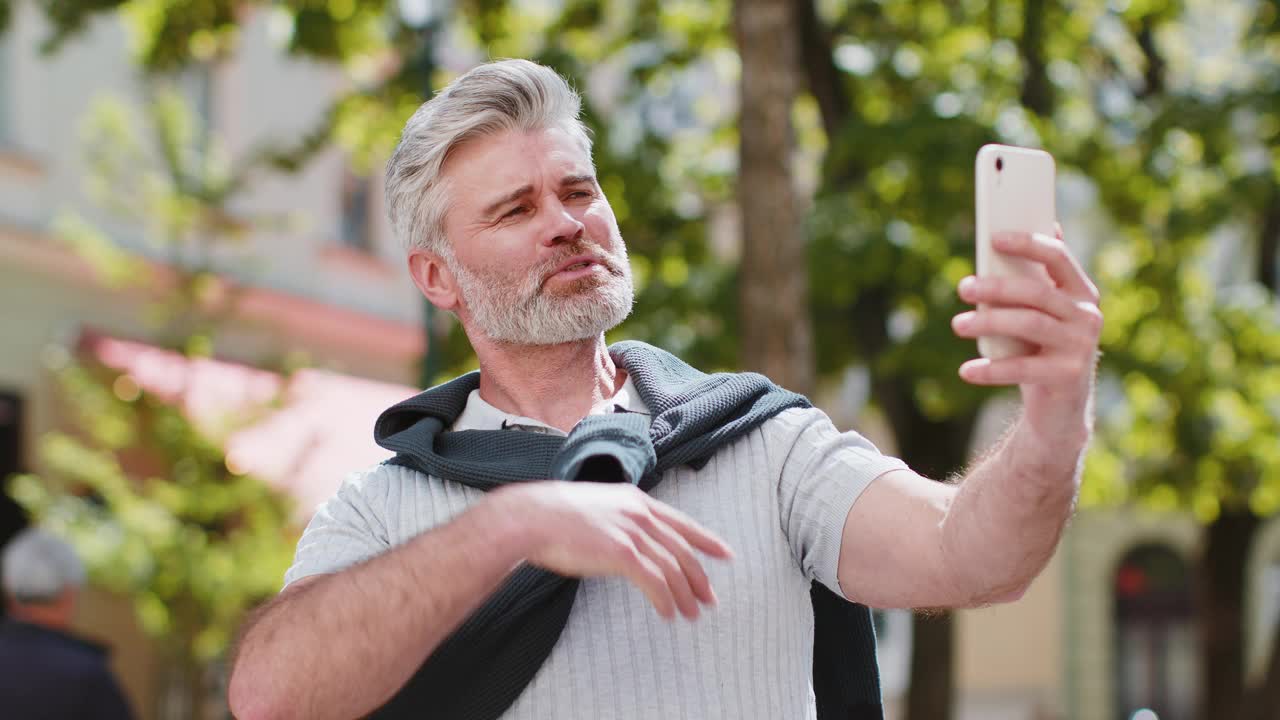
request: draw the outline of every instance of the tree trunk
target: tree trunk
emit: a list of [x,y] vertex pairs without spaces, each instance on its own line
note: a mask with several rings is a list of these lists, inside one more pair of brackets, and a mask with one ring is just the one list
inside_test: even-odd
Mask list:
[[1135,38],[1139,47],[1142,51],[1146,62],[1143,87],[1136,93],[1141,100],[1164,94],[1167,63],[1159,52],[1156,40],[1156,28],[1154,16],[1147,14],[1140,19]]
[[[951,611],[936,611],[914,615],[910,668],[910,682],[906,705],[905,720],[951,720],[955,701],[955,660],[954,617]],[[962,469],[966,462],[975,418],[967,415],[944,422],[931,421],[924,417],[914,403],[906,403],[901,382],[892,391],[899,394],[899,420],[894,423],[895,437],[899,438],[901,454],[917,472],[940,480]]]
[[[824,26],[815,6],[814,0],[798,0],[794,8],[797,43],[800,49],[800,81],[816,101],[829,146],[833,147],[842,141],[843,128],[848,123],[857,95],[845,81],[847,75],[835,65],[832,33]],[[860,163],[856,157],[845,158],[838,170],[828,169],[823,181],[825,186],[831,188],[853,187],[864,181],[868,169]]]
[[155,716],[161,720],[213,720],[208,703],[210,692],[207,667],[196,659],[189,641],[166,646],[163,655],[166,661],[163,671],[163,690],[156,708]]
[[746,368],[761,372],[785,387],[806,394],[812,393],[816,368],[808,303],[808,287],[805,249],[791,167],[794,143],[790,115],[798,84],[798,59],[792,2],[785,0],[740,0],[735,4],[734,27],[742,65],[740,88],[740,162],[737,197],[742,222],[743,243],[739,282],[739,312],[742,330],[740,359]]
[[[898,445],[898,454],[919,473],[941,480],[961,469],[966,464],[975,415],[967,415],[940,422],[926,418],[915,403],[909,383],[903,378],[876,374],[872,381],[872,397],[887,417]],[[912,650],[906,715],[909,720],[950,720],[954,698],[954,652],[953,621],[950,612],[935,612],[913,618]],[[801,44],[805,85],[817,100],[829,142],[836,143],[851,111],[848,90],[833,60],[829,34],[821,24],[813,0],[804,0],[796,5],[796,29]],[[892,346],[885,327],[891,304],[882,288],[865,291],[851,310],[850,324],[869,358],[878,357]],[[827,182],[843,186],[860,184],[866,169],[850,165],[839,178],[827,178]]]
[[1224,509],[1206,529],[1205,542],[1195,582],[1199,607],[1202,674],[1200,705],[1197,716],[1202,720],[1220,720],[1240,717],[1245,684],[1244,609],[1246,563],[1261,521],[1246,508]]
[[1023,79],[1021,91],[1021,102],[1028,109],[1043,117],[1049,116],[1053,109],[1053,97],[1052,86],[1047,73],[1047,64],[1045,59],[1046,15],[1046,0],[1026,0],[1023,9],[1023,29],[1019,44],[1019,50],[1023,64]]
[[913,619],[912,650],[910,664],[910,683],[905,714],[905,720],[945,720],[952,717],[952,708],[954,693],[954,618],[951,612],[917,613]]
[[812,0],[803,0],[795,5],[797,34],[802,68],[802,81],[818,105],[824,130],[830,144],[836,143],[841,128],[847,120],[851,101],[848,90],[843,82],[843,74],[835,65],[832,58],[834,50],[830,32],[823,25]]
[[[939,422],[926,417],[915,403],[909,379],[874,372],[872,382],[872,398],[886,414],[898,445],[898,454],[920,473],[941,480],[962,469],[966,462],[976,415],[970,414]],[[914,617],[910,685],[907,700],[907,720],[950,720],[954,701],[954,637],[952,615],[946,612]],[[817,101],[829,143],[836,144],[853,111],[850,88],[845,83],[845,75],[835,67],[830,36],[816,12],[814,0],[800,0],[795,5],[796,20],[793,29],[803,50],[801,68],[805,85]],[[892,346],[885,327],[891,305],[884,289],[869,289],[860,296],[850,313],[850,325],[868,359],[879,357]],[[851,161],[839,170],[839,176],[824,178],[829,187],[852,187],[864,181],[866,169]],[[744,57],[744,82],[747,71]]]
[[[961,470],[967,462],[976,415],[968,413],[942,421],[927,418],[915,403],[911,387],[903,378],[892,376],[873,378],[871,393],[888,418],[898,445],[899,454],[917,473],[942,480]],[[917,614],[913,619],[910,678],[906,704],[906,720],[949,720],[953,717],[955,664],[953,615],[948,611],[934,611],[927,614]],[[887,297],[884,292],[863,293],[855,306],[851,320],[861,342],[875,355],[890,346],[885,321],[889,310]]]
[[1262,225],[1259,234],[1257,264],[1257,280],[1275,296],[1277,289],[1276,267],[1277,263],[1277,251],[1280,246],[1280,186],[1272,185],[1267,205],[1263,212]]
[[185,689],[188,694],[189,710],[188,720],[206,720],[209,716],[208,709],[207,668],[193,657],[185,658],[184,667]]
[[[1241,717],[1245,720],[1275,720],[1280,717],[1280,622],[1278,620],[1272,632],[1266,669],[1258,684],[1251,688],[1244,699]],[[1263,210],[1257,248],[1256,272],[1258,281],[1275,297],[1277,293],[1277,251],[1280,246],[1280,186],[1273,183]]]

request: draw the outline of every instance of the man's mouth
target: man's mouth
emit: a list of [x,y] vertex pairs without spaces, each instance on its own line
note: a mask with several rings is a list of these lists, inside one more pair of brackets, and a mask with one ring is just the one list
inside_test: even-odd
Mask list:
[[595,255],[586,253],[567,258],[564,263],[554,270],[550,276],[565,274],[572,275],[579,275],[585,272],[592,272],[596,266],[608,271],[609,267],[601,258]]

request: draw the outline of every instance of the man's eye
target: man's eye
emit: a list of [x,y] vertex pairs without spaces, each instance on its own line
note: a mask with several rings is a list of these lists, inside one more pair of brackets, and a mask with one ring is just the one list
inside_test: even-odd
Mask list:
[[592,193],[584,190],[574,191],[575,192],[570,193],[569,198],[574,199],[588,198],[592,196]]
[[523,214],[527,211],[527,206],[517,206],[504,214],[503,218],[510,218],[517,217]]

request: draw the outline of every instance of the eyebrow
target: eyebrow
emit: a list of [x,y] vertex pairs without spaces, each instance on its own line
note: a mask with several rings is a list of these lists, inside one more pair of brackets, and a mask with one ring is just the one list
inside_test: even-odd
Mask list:
[[[486,206],[482,212],[483,217],[490,217],[504,206],[530,193],[533,189],[532,185],[526,184],[508,193]],[[587,183],[595,185],[596,177],[592,174],[578,174],[563,177],[559,182],[560,188]]]
[[592,174],[567,175],[561,180],[560,185],[562,188],[568,186],[587,183],[591,184],[595,184],[597,178]]

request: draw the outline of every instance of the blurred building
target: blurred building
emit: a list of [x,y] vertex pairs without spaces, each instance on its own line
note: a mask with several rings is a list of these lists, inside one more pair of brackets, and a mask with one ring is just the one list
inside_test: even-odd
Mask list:
[[[69,210],[109,233],[114,241],[149,258],[163,285],[166,249],[150,242],[144,229],[104,210],[90,199],[82,128],[92,106],[103,96],[121,100],[143,117],[144,95],[123,22],[103,17],[52,56],[39,51],[50,31],[36,3],[16,2],[9,30],[0,36],[0,301],[4,338],[0,345],[0,476],[33,468],[38,437],[60,424],[56,382],[45,365],[51,348],[75,352],[134,377],[141,388],[162,394],[176,382],[184,385],[183,400],[197,416],[277,393],[284,398],[281,410],[233,437],[228,459],[291,491],[306,511],[337,488],[346,467],[366,466],[386,455],[372,443],[372,422],[378,410],[412,393],[423,348],[420,297],[402,268],[402,255],[387,229],[379,174],[359,174],[336,149],[323,152],[296,175],[259,177],[235,203],[236,212],[259,216],[301,215],[301,222],[288,232],[255,234],[233,252],[210,259],[221,275],[242,293],[237,309],[217,336],[214,359],[193,362],[153,346],[153,327],[143,319],[155,293],[146,287],[121,291],[102,284],[91,267],[49,230],[53,220]],[[239,54],[231,61],[186,72],[179,79],[182,92],[235,158],[270,140],[290,145],[312,130],[344,87],[341,72],[320,64],[290,60],[276,46],[262,17],[246,25]],[[165,696],[166,670],[135,623],[129,601],[95,591],[81,602],[80,631],[111,644],[115,668],[142,718],[155,718]],[[14,502],[0,495],[0,543],[25,523]],[[301,357],[317,369],[295,373],[287,380],[256,368],[277,366],[287,357]],[[341,420],[329,429],[318,426],[320,404]]]
[[[336,488],[343,473],[379,456],[369,437],[373,413],[412,391],[423,346],[420,298],[401,268],[401,255],[386,226],[379,173],[360,175],[337,150],[327,151],[295,175],[260,178],[236,208],[249,214],[303,214],[303,230],[253,235],[244,251],[213,259],[225,277],[245,290],[237,314],[219,336],[215,360],[193,362],[154,347],[142,310],[150,298],[146,289],[118,292],[99,283],[88,264],[56,240],[48,226],[59,213],[71,209],[163,267],[164,254],[146,242],[144,229],[124,223],[91,203],[84,181],[89,173],[80,141],[82,122],[95,99],[109,94],[140,107],[142,99],[125,29],[116,20],[99,20],[53,56],[40,54],[48,29],[33,3],[18,2],[8,32],[0,37],[0,305],[5,319],[0,347],[0,477],[30,467],[39,434],[58,425],[56,389],[43,361],[50,346],[80,352],[135,378],[140,387],[163,394],[174,378],[195,382],[194,415],[254,395],[287,391],[283,411],[235,435],[228,449],[229,459],[293,491],[304,510]],[[1198,678],[1190,569],[1200,530],[1192,518],[1124,510],[1088,510],[1078,515],[1050,566],[1018,603],[958,614],[959,713],[962,720],[1120,720],[1139,706],[1161,706],[1165,720],[1190,717]],[[334,68],[284,57],[264,16],[247,23],[236,59],[183,75],[184,89],[204,120],[224,139],[234,158],[266,140],[293,140],[311,131],[346,82]],[[128,601],[99,593],[83,602],[82,630],[112,644],[117,671],[143,718],[154,718],[165,683],[164,669],[135,625]],[[1251,662],[1258,667],[1280,607],[1280,524],[1273,521],[1263,530],[1252,556],[1248,629]],[[910,616],[903,611],[879,614],[884,685],[892,715],[900,713],[910,657]],[[279,376],[257,369],[291,353],[304,353],[318,369],[293,376],[287,389]],[[317,403],[340,408],[353,430],[326,433],[306,423]],[[0,496],[0,542],[24,522],[13,503]],[[856,422],[831,413],[847,427]]]
[[[1202,528],[1191,514],[1145,511],[1128,507],[1080,510],[1071,522],[1055,556],[1024,597],[1014,603],[956,613],[957,720],[1127,720],[1140,708],[1158,709],[1161,720],[1194,719],[1201,673],[1194,607],[1193,565],[1200,545]],[[1280,612],[1280,519],[1272,518],[1261,527],[1247,565],[1245,628],[1248,666],[1255,675],[1262,673]],[[906,611],[878,611],[881,667],[890,720],[902,717],[909,670],[911,619]],[[996,404],[988,409],[975,437],[975,449],[986,448],[1011,421],[1009,407]],[[892,449],[891,440],[871,427],[872,438],[884,449]]]

